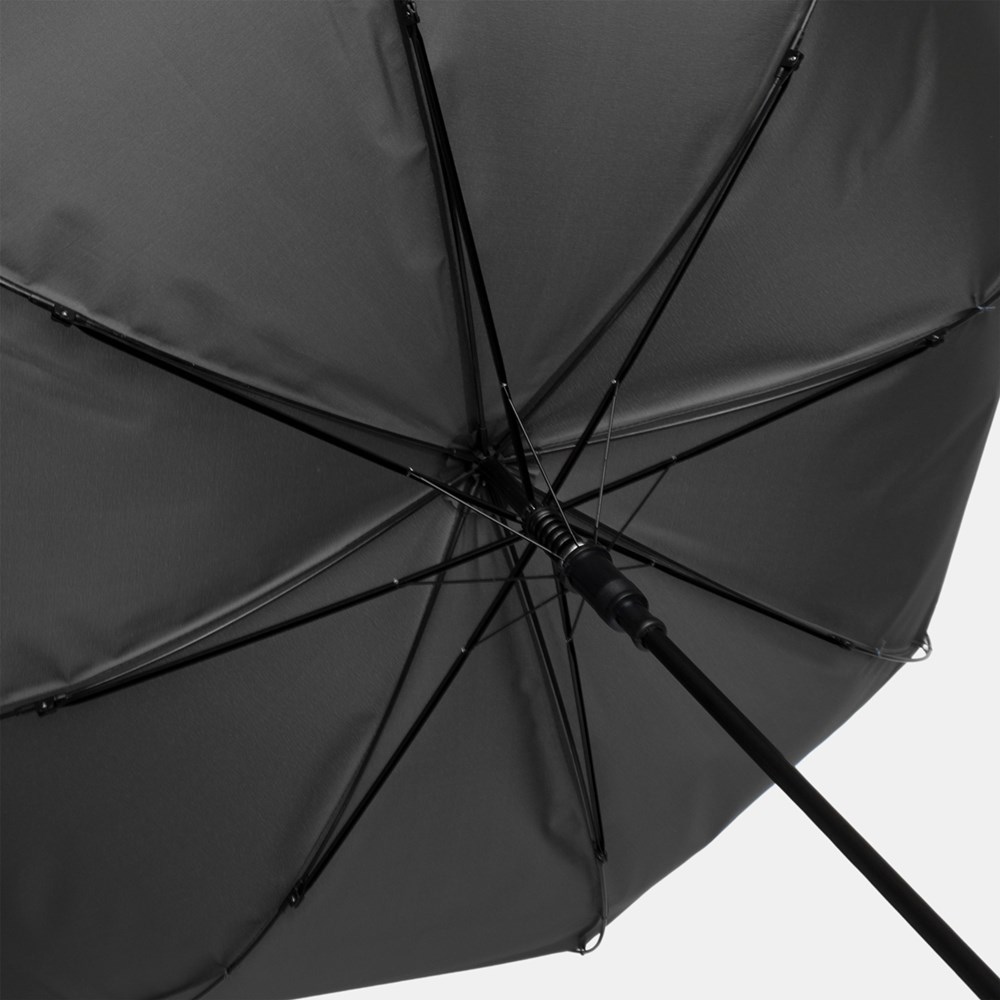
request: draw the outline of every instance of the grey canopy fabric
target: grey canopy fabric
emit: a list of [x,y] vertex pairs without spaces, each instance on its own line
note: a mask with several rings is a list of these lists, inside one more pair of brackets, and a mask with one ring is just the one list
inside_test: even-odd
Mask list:
[[[2,989],[8,998],[271,998],[301,996],[581,947],[648,888],[706,843],[766,787],[768,782],[667,675],[585,609],[567,642],[577,605],[543,552],[526,564],[521,582],[491,609],[515,560],[533,548],[461,500],[496,505],[479,472],[487,451],[512,464],[514,440],[467,273],[451,229],[442,166],[399,14],[392,3],[6,3],[2,7],[2,871]],[[581,531],[595,523],[688,654],[794,760],[854,713],[910,656],[919,656],[998,395],[998,151],[997,4],[788,2],[419,2],[420,21],[493,307],[512,402],[539,456],[527,455],[536,487],[555,479],[682,257],[796,38],[805,56],[633,368],[557,492]],[[461,668],[404,753],[395,753],[457,661]],[[303,899],[294,889],[332,842],[337,848]],[[334,611],[285,630],[281,624],[333,604]],[[596,814],[607,859],[594,859]]]

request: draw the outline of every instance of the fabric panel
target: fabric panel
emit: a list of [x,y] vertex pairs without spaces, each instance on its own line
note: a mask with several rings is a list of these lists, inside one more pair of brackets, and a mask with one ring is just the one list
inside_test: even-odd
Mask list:
[[426,143],[395,13],[390,3],[259,2],[234,8],[221,4],[20,3],[4,4],[3,60],[4,128],[3,265],[9,277],[124,332],[224,373],[355,419],[446,443],[466,428],[459,349],[439,211]]

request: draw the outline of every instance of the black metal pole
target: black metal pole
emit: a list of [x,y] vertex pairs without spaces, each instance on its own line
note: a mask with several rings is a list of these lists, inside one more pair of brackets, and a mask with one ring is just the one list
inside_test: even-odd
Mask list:
[[506,469],[494,459],[480,465],[480,473],[496,488],[499,498],[513,507],[526,534],[555,556],[569,585],[614,629],[625,632],[638,647],[649,651],[777,786],[781,788],[923,938],[981,1000],[1000,1000],[1000,979],[952,929],[810,783],[780,751],[667,635],[665,624],[650,612],[647,599],[640,589],[614,565],[609,550],[594,542],[578,542],[553,509],[524,494]]
[[1000,979],[986,964],[807,780],[766,737],[669,637],[662,625],[656,623],[642,603],[626,601],[618,608],[616,622],[642,647],[648,650],[749,756],[820,829],[941,957],[978,997],[988,1000],[1000,999]]

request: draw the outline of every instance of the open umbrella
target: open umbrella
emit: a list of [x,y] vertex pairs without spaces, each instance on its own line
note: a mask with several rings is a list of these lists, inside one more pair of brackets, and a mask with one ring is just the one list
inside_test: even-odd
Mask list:
[[773,781],[783,788],[981,997],[1000,995],[998,978],[792,767],[907,662],[930,653],[927,629],[997,397],[997,4],[703,3],[27,3],[3,5],[3,988],[5,997],[287,998],[596,945],[610,920],[715,835]]

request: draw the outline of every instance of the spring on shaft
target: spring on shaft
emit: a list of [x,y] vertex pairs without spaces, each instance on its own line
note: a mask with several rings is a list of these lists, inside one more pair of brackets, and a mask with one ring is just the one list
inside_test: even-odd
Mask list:
[[524,517],[523,526],[526,534],[563,561],[580,545],[561,518],[551,507],[544,506],[534,508]]

